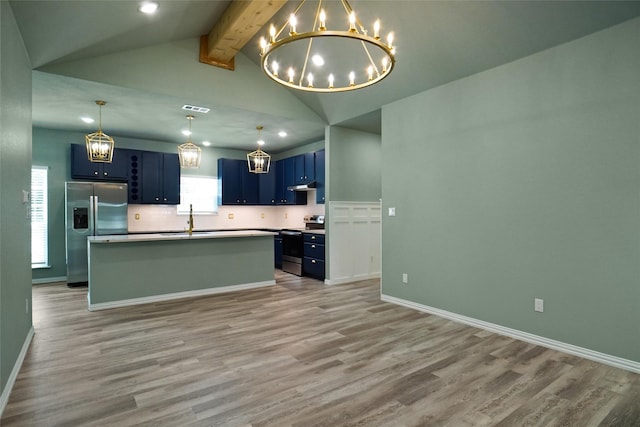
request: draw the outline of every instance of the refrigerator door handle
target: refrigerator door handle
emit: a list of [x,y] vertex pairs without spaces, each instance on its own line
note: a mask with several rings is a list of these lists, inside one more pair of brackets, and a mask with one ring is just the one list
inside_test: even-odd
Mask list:
[[91,216],[89,221],[90,225],[89,235],[94,235],[97,228],[98,210],[98,196],[90,196],[89,200],[90,204],[90,208],[89,211]]

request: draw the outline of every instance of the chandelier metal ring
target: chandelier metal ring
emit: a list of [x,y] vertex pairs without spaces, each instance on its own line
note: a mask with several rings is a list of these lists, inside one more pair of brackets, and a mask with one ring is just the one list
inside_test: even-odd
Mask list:
[[[261,58],[261,66],[266,75],[278,83],[299,90],[323,93],[337,92],[354,90],[366,87],[379,82],[389,75],[395,64],[395,56],[393,52],[394,48],[391,48],[379,38],[375,38],[365,34],[355,33],[350,31],[324,30],[301,33],[297,33],[288,37],[267,45]],[[373,78],[361,82],[347,85],[331,87],[310,86],[299,83],[292,83],[285,78],[281,78],[279,74],[275,75],[270,67],[269,56],[282,47],[298,41],[316,38],[345,38],[360,41],[378,49],[382,50],[388,59],[386,67],[379,66],[371,61],[370,63],[374,68]]]

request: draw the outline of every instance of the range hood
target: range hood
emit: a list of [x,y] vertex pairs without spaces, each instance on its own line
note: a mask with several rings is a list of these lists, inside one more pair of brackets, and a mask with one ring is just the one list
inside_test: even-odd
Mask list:
[[288,191],[308,191],[316,188],[316,181],[313,181],[308,183],[299,185],[289,186],[287,188]]

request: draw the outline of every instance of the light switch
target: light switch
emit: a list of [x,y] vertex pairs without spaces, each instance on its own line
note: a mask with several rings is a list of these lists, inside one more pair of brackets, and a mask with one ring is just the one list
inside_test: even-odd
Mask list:
[[135,220],[140,220],[140,215],[139,213],[135,213]]
[[396,216],[396,209],[395,207],[392,207],[388,208],[388,214],[390,217],[395,216]]
[[28,191],[24,190],[22,190],[22,203],[24,204],[28,204],[29,202],[30,193]]

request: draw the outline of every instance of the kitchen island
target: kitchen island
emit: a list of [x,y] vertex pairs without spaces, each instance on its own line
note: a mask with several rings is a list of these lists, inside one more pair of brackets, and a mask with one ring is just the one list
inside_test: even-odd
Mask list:
[[245,230],[238,231],[195,232],[191,235],[187,233],[163,233],[98,236],[88,237],[88,305],[90,311],[166,300],[204,295],[272,285],[275,284],[273,262],[274,257],[273,232]]

